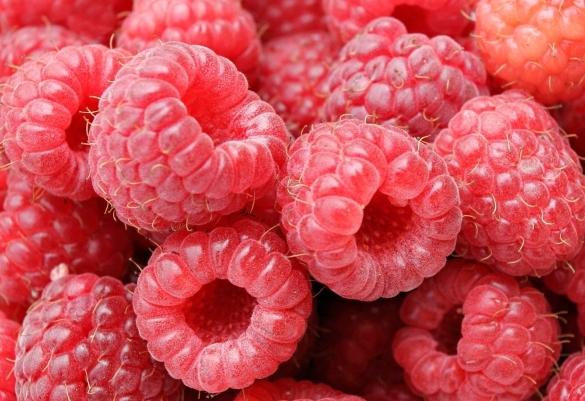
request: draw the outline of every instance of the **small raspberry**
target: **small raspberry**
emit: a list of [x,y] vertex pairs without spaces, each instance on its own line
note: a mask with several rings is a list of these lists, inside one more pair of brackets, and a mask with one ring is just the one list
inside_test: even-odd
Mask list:
[[301,381],[295,381],[291,379],[282,379],[272,382],[260,381],[242,391],[233,401],[365,401],[363,398],[345,394],[326,385],[313,383],[305,380]]
[[97,108],[97,99],[109,84],[127,56],[126,52],[99,45],[68,46],[57,52],[48,53],[23,65],[9,79],[2,94],[0,112],[0,137],[4,138],[4,149],[11,162],[18,162],[22,171],[34,177],[35,184],[54,195],[83,201],[96,195],[89,180],[87,134],[93,111]]
[[543,401],[578,401],[583,399],[584,383],[583,372],[585,368],[585,351],[580,351],[569,356],[563,363],[558,373],[550,381],[547,388],[547,394]]
[[269,105],[248,89],[246,79],[230,61],[203,47],[172,42],[143,51],[124,66],[100,100],[100,111],[91,125],[89,162],[94,189],[112,204],[119,218],[129,225],[153,231],[161,231],[193,225],[205,225],[219,215],[228,215],[244,208],[246,204],[269,193],[285,162],[288,134],[282,120]]
[[[460,260],[452,260],[438,275],[424,282],[422,286],[407,296],[401,308],[401,319],[409,326],[400,330],[395,337],[393,347],[395,359],[405,370],[409,384],[427,400],[474,401],[521,401],[526,399],[544,383],[560,354],[559,323],[551,313],[550,306],[542,293],[528,285],[521,285],[512,277],[491,271],[486,265]],[[434,332],[443,325],[452,326],[445,321],[445,317],[453,314],[462,314],[461,337],[456,345],[443,342]]]
[[13,375],[15,354],[15,347],[17,338],[20,328],[19,324],[9,319],[0,311],[0,400],[5,401],[16,401],[14,373]]
[[279,115],[283,117],[290,131],[296,136],[318,119],[318,111],[325,99],[321,86],[339,49],[329,34],[323,31],[317,31],[278,37],[265,44],[260,75],[261,81],[259,93],[262,98],[271,104]]
[[178,41],[207,47],[234,62],[240,71],[252,79],[259,62],[261,44],[257,35],[255,22],[250,14],[242,8],[238,1],[230,0],[151,0],[132,11],[122,25],[118,39],[118,45],[134,53],[159,45],[161,42]]
[[109,277],[99,277],[88,273],[80,275],[70,275],[53,282],[46,287],[39,302],[29,311],[22,325],[22,333],[18,338],[15,363],[16,393],[19,401],[104,400],[177,401],[182,397],[182,387],[179,382],[170,378],[161,365],[153,361],[147,352],[145,342],[139,337],[131,304],[133,285],[125,287],[119,280]]
[[581,247],[585,234],[585,179],[577,157],[559,131],[558,125],[543,107],[529,99],[526,94],[518,91],[510,91],[500,95],[470,100],[435,139],[435,149],[445,160],[459,187],[464,219],[457,250],[460,255],[489,264],[510,275],[546,275],[555,268],[556,262],[572,259]]
[[267,377],[275,372],[279,364],[291,358],[306,330],[308,317],[311,312],[312,297],[308,278],[285,257],[287,249],[283,240],[260,224],[244,218],[227,226],[217,227],[208,234],[204,232],[179,232],[172,234],[154,254],[139,277],[134,302],[140,334],[147,342],[152,357],[163,362],[171,375],[182,380],[189,387],[211,393],[221,392],[229,388],[241,389],[252,384],[254,380]]
[[369,122],[407,127],[412,136],[433,136],[444,126],[466,101],[485,92],[486,75],[480,59],[475,55],[464,50],[457,42],[446,36],[438,36],[430,39],[422,34],[409,34],[401,22],[393,18],[379,18],[367,25],[362,34],[357,36],[342,49],[336,64],[332,67],[324,84],[326,101],[321,111],[326,121],[333,121],[344,115],[351,115]]
[[457,189],[443,161],[425,145],[408,136],[404,131],[394,127],[383,127],[348,119],[339,122],[316,125],[309,133],[299,137],[289,150],[288,175],[283,179],[279,197],[282,208],[282,224],[287,233],[287,240],[292,251],[307,263],[312,276],[343,297],[361,300],[372,300],[382,297],[392,297],[401,292],[416,288],[425,278],[434,275],[444,266],[447,256],[453,251],[462,220]]
[[498,78],[503,87],[512,87],[526,90],[540,102],[550,104],[574,99],[584,91],[585,62],[585,4],[579,0],[540,0],[518,3],[507,0],[479,0],[476,9],[476,24],[474,36],[488,72]]

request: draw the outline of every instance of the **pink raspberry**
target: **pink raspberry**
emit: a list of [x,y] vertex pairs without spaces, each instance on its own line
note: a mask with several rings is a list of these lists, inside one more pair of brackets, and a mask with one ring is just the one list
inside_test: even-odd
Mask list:
[[550,381],[547,388],[547,394],[543,401],[578,401],[583,398],[584,384],[583,372],[585,368],[585,351],[580,351],[569,356],[563,363],[558,373]]
[[531,100],[522,92],[510,91],[501,95],[477,98],[469,101],[436,138],[435,149],[445,160],[459,187],[464,218],[457,251],[461,256],[489,264],[509,275],[546,275],[554,269],[557,261],[570,260],[581,248],[585,234],[585,178],[576,155],[559,131],[558,125],[543,107]]
[[338,52],[338,47],[328,33],[323,31],[308,32],[279,37],[270,41],[265,44],[260,73],[261,81],[259,93],[262,98],[271,104],[279,115],[283,117],[290,131],[296,136],[318,119],[318,111],[325,99],[322,84]]
[[127,56],[126,52],[99,45],[68,46],[57,52],[48,53],[21,66],[9,79],[2,94],[0,112],[0,137],[4,138],[4,149],[9,159],[32,177],[37,185],[53,195],[79,200],[84,200],[95,196],[89,176],[87,133],[94,112],[97,108],[98,98],[109,84]]
[[430,39],[423,34],[409,34],[401,22],[393,18],[379,18],[367,25],[362,33],[345,45],[336,63],[331,69],[324,84],[326,99],[321,111],[326,121],[333,121],[346,114],[374,123],[397,125],[408,129],[412,136],[432,137],[444,127],[466,101],[485,92],[486,73],[480,59],[475,55],[464,50],[457,42],[446,36],[438,36]]
[[291,379],[283,379],[272,382],[262,381],[256,382],[254,385],[244,390],[236,397],[234,401],[365,401],[363,398],[345,394],[326,385],[314,383],[305,380],[301,381],[295,381]]
[[[536,391],[546,380],[560,354],[559,323],[551,312],[549,304],[543,294],[529,285],[521,285],[512,277],[491,271],[486,265],[461,260],[451,260],[445,269],[406,297],[401,309],[402,320],[409,326],[400,330],[394,340],[393,349],[396,360],[405,370],[409,384],[429,401],[523,401]],[[443,325],[452,326],[446,316],[460,313],[464,316],[461,325],[461,337],[456,345],[445,342],[436,333]]]
[[253,78],[255,71],[258,66],[261,46],[256,31],[256,25],[251,15],[243,9],[238,1],[230,0],[151,0],[142,3],[140,7],[135,8],[124,21],[118,39],[118,45],[132,52],[137,53],[147,48],[158,46],[161,42],[178,41],[207,47],[234,62],[240,71],[244,72],[248,77]]
[[15,367],[16,391],[19,401],[104,400],[175,401],[182,399],[182,386],[168,375],[162,366],[152,360],[147,351],[145,342],[139,337],[132,305],[133,284],[125,287],[120,281],[110,277],[99,277],[89,274],[66,276],[48,285],[38,303],[30,310],[25,319],[17,342]]
[[434,275],[445,265],[446,257],[453,251],[462,220],[457,188],[440,157],[424,145],[397,128],[380,126],[348,119],[337,122],[317,125],[307,134],[300,136],[289,150],[290,157],[287,168],[287,176],[283,179],[279,202],[282,206],[282,224],[291,250],[307,263],[311,275],[343,297],[361,300],[372,300],[382,297],[393,297],[400,292],[414,289],[427,277]]
[[5,301],[20,304],[27,304],[35,300],[49,281],[51,270],[60,265],[65,265],[70,272],[78,273],[85,272],[121,277],[125,274],[127,260],[131,253],[131,244],[123,226],[119,225],[109,216],[104,214],[106,206],[102,201],[95,199],[80,203],[49,195],[32,186],[29,181],[13,169],[9,175],[8,190],[3,210],[0,214],[0,293]]
[[207,224],[219,215],[228,215],[244,208],[248,203],[269,193],[286,160],[285,151],[288,134],[282,120],[269,105],[248,89],[246,79],[231,62],[205,47],[176,43],[169,43],[141,52],[121,69],[113,83],[102,96],[99,107],[100,111],[93,122],[90,132],[91,147],[89,157],[92,180],[95,190],[112,204],[119,218],[129,225],[153,231]]
[[210,232],[179,232],[172,234],[154,254],[139,278],[134,299],[134,307],[137,314],[137,325],[153,358],[163,362],[171,375],[194,389],[215,393],[231,388],[240,389],[251,385],[254,380],[267,377],[275,372],[279,364],[291,358],[306,329],[308,316],[311,312],[312,298],[308,277],[285,256],[287,249],[283,240],[260,224],[244,218],[229,225],[218,227]]
[[17,337],[20,330],[20,325],[17,323],[9,319],[0,311],[0,400],[5,401],[16,401],[15,386],[15,381],[13,372],[14,368],[15,348]]

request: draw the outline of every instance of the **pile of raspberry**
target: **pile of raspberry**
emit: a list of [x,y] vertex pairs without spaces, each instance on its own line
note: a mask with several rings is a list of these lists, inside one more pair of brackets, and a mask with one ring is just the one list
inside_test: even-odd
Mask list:
[[585,2],[575,0],[0,0],[0,401],[585,401]]

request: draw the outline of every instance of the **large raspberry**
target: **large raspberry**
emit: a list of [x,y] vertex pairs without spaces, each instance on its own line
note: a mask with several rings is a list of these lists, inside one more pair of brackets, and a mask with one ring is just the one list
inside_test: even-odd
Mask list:
[[100,101],[100,111],[93,122],[90,132],[91,147],[89,160],[94,189],[112,204],[121,220],[133,226],[154,231],[163,231],[170,228],[206,224],[218,215],[227,215],[244,208],[247,203],[270,192],[285,161],[285,149],[288,136],[284,123],[271,107],[248,89],[246,79],[230,61],[203,47],[172,42],[141,52],[122,68]]
[[227,58],[234,62],[239,70],[252,78],[259,63],[260,49],[260,43],[252,16],[242,8],[238,1],[230,0],[151,0],[138,7],[127,17],[122,26],[118,39],[119,46],[135,53],[168,41],[179,41],[191,44],[206,46],[218,54]]
[[583,399],[585,380],[584,382],[583,372],[585,368],[585,351],[581,351],[570,355],[563,363],[560,370],[550,382],[547,388],[547,394],[543,401],[578,401]]
[[287,249],[283,240],[260,224],[244,218],[226,226],[216,228],[208,234],[204,232],[179,232],[172,234],[154,254],[139,278],[134,300],[138,327],[142,337],[147,340],[149,351],[154,358],[164,362],[171,376],[182,379],[187,386],[212,393],[220,392],[230,388],[240,389],[251,385],[255,379],[264,378],[275,372],[279,364],[291,358],[306,329],[308,316],[311,312],[312,298],[308,277],[285,256]]
[[322,384],[313,383],[309,381],[295,381],[291,379],[282,379],[272,382],[264,381],[260,381],[243,391],[236,397],[234,401],[365,401],[363,398],[345,394],[326,385]]
[[447,256],[453,251],[462,219],[457,188],[441,158],[424,145],[397,128],[366,124],[357,120],[347,119],[340,122],[316,125],[309,133],[299,137],[289,150],[288,176],[283,179],[279,202],[283,205],[282,221],[291,250],[307,262],[311,275],[343,297],[362,300],[372,300],[382,297],[392,297],[402,291],[408,291],[420,285],[424,278],[434,275],[444,266]]
[[540,102],[551,104],[572,99],[581,94],[584,90],[585,62],[585,6],[581,0],[540,0],[518,3],[507,0],[478,0],[476,12],[476,25],[474,36],[488,72],[498,78],[504,87],[512,87],[526,90]]
[[110,277],[100,278],[92,274],[66,276],[48,285],[38,303],[30,310],[25,319],[17,342],[15,370],[17,396],[19,401],[86,401],[109,400],[176,401],[181,400],[182,388],[181,383],[170,378],[161,365],[153,361],[147,352],[145,342],[139,337],[135,322],[135,315],[131,306],[133,285],[125,287],[120,281]]
[[[536,391],[549,375],[560,353],[559,325],[542,293],[527,285],[521,285],[512,277],[491,271],[489,267],[475,262],[451,260],[445,269],[406,297],[401,309],[401,317],[409,327],[401,329],[396,335],[393,346],[395,358],[405,370],[409,384],[429,401],[523,401]],[[461,336],[456,345],[444,341],[435,331],[443,325],[449,326],[446,316],[462,313]]]
[[585,179],[577,156],[560,133],[558,125],[543,107],[529,99],[525,93],[510,91],[501,95],[477,98],[469,101],[436,138],[435,149],[445,160],[451,174],[456,180],[460,190],[464,220],[458,243],[458,253],[464,257],[484,262],[512,275],[544,275],[553,270],[558,260],[570,260],[581,248],[585,234]]
[[4,210],[0,214],[0,296],[9,302],[25,304],[35,300],[49,281],[51,270],[64,263],[70,272],[93,272],[97,274],[122,277],[125,272],[127,260],[131,252],[131,244],[124,227],[115,222],[109,215],[104,215],[105,203],[97,199],[79,203],[45,194],[32,186],[23,176],[12,170],[9,179],[8,193],[4,205]]
[[343,48],[324,85],[324,90],[327,98],[322,110],[323,117],[332,122],[345,114],[375,123],[386,123],[407,128],[412,136],[433,136],[440,128],[445,127],[450,119],[466,101],[485,92],[486,73],[480,59],[475,55],[464,50],[457,42],[446,36],[438,36],[430,39],[422,34],[409,34],[401,22],[393,18],[380,18],[367,25],[362,34],[358,35]]
[[127,56],[126,52],[99,45],[68,46],[57,52],[48,53],[23,65],[9,79],[2,94],[0,112],[0,135],[4,140],[4,150],[12,162],[18,162],[22,171],[34,177],[36,184],[53,195],[82,200],[95,196],[89,176],[87,134],[93,113],[97,108],[98,99],[109,84]]
[[329,70],[334,59],[337,55],[338,47],[328,33],[323,31],[318,31],[279,37],[266,43],[262,59],[261,74],[260,96],[274,107],[276,111],[285,121],[290,131],[296,136],[318,119],[318,111],[325,99],[321,85]]
[[14,368],[15,348],[17,337],[20,328],[19,324],[9,319],[0,311],[0,400],[5,401],[16,401],[15,386],[15,382],[13,372]]

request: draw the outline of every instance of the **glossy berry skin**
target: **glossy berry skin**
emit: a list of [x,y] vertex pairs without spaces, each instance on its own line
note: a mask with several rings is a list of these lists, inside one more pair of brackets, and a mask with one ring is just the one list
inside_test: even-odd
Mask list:
[[585,353],[582,351],[570,355],[563,363],[558,373],[550,380],[547,389],[547,394],[542,401],[579,401],[583,396],[584,387],[583,370],[585,367]]
[[318,110],[325,100],[322,84],[338,52],[338,46],[326,31],[316,31],[312,32],[282,36],[267,42],[264,47],[261,70],[261,83],[259,91],[260,96],[274,107],[276,111],[285,121],[290,132],[296,136],[318,120]]
[[445,127],[450,119],[466,101],[485,92],[485,71],[479,57],[466,51],[452,39],[446,36],[438,36],[430,39],[422,34],[409,34],[401,22],[393,18],[386,17],[374,20],[365,27],[363,32],[344,46],[335,65],[331,69],[324,84],[326,99],[321,111],[324,120],[333,121],[345,115],[350,115],[371,123],[388,124],[407,128],[411,135],[432,138],[440,128]]
[[4,204],[4,209],[0,214],[0,293],[4,300],[16,304],[28,305],[39,297],[44,287],[49,283],[51,270],[63,263],[72,273],[92,272],[97,274],[121,277],[125,274],[127,261],[132,252],[132,245],[124,228],[113,220],[111,216],[103,214],[107,206],[102,201],[95,199],[80,203],[49,195],[36,188],[23,176],[13,169],[9,175],[8,190]]
[[0,379],[0,400],[5,401],[16,401],[14,373],[13,375],[14,365],[16,340],[20,329],[20,325],[12,320],[8,319],[0,310]]
[[444,266],[446,258],[453,250],[462,219],[457,188],[443,161],[427,147],[397,128],[367,124],[351,118],[337,122],[317,125],[308,133],[299,137],[289,150],[290,157],[279,195],[279,201],[282,207],[282,225],[287,234],[287,240],[292,252],[306,262],[312,276],[343,297],[366,301],[395,296],[400,292],[414,289],[427,277],[434,275]]
[[[393,349],[396,360],[404,369],[410,385],[427,400],[480,401],[525,400],[545,382],[560,354],[559,325],[544,295],[528,285],[521,285],[512,277],[493,271],[483,264],[460,260],[451,260],[444,270],[407,296],[401,308],[401,319],[409,326],[400,330],[394,340]],[[441,326],[443,320],[451,313],[462,313],[461,336],[454,351],[450,352],[433,332]]]
[[85,200],[95,196],[89,176],[87,134],[88,124],[97,108],[97,99],[111,82],[115,74],[129,55],[125,52],[100,45],[68,46],[56,52],[48,53],[21,66],[9,79],[2,94],[0,112],[0,137],[4,138],[4,150],[12,163],[18,163],[20,170],[34,178],[35,184],[54,195],[79,200]]
[[305,332],[312,305],[312,298],[308,277],[285,256],[287,249],[284,241],[264,226],[249,219],[243,219],[214,229],[210,232],[179,232],[172,234],[154,254],[139,277],[134,300],[134,308],[137,314],[137,325],[154,359],[164,362],[170,374],[191,388],[212,393],[248,387],[256,380],[272,375],[281,363],[291,358]]
[[585,4],[578,0],[545,0],[512,2],[505,0],[479,0],[476,9],[476,23],[474,35],[479,50],[488,72],[497,78],[504,87],[522,89],[534,96],[537,101],[546,104],[553,104],[574,99],[583,92],[585,71]]
[[147,48],[158,46],[161,42],[178,41],[207,47],[234,62],[240,71],[252,78],[258,66],[261,46],[257,33],[256,25],[251,15],[241,7],[238,1],[224,0],[149,0],[133,10],[125,20],[120,30],[118,41],[119,46],[132,52],[137,53]]
[[230,61],[203,47],[173,42],[141,52],[123,67],[100,100],[100,113],[96,116],[90,131],[91,146],[89,157],[91,175],[95,190],[112,204],[118,217],[127,224],[150,231],[159,231],[207,224],[219,215],[227,215],[243,209],[248,202],[268,194],[285,162],[285,152],[288,136],[284,123],[271,107],[248,89],[246,79]]
[[239,394],[234,401],[365,401],[363,398],[345,394],[326,385],[314,383],[306,380],[300,381],[296,381],[292,379],[281,379],[273,382],[265,381],[259,381]]
[[46,287],[40,300],[29,312],[24,320],[17,344],[15,365],[16,389],[18,401],[96,401],[115,397],[120,400],[159,401],[177,401],[182,399],[182,387],[179,382],[170,378],[161,365],[153,361],[147,352],[145,342],[139,337],[135,322],[135,315],[131,307],[133,285],[125,287],[119,280],[109,277],[98,277],[92,274],[66,276],[53,282]]
[[585,232],[585,179],[577,156],[559,131],[558,125],[543,107],[530,99],[527,94],[517,91],[510,91],[501,95],[476,98],[467,103],[435,140],[435,149],[445,160],[459,187],[464,220],[458,243],[457,254],[489,264],[508,274],[542,276],[554,270],[557,261],[570,260],[580,250]]

